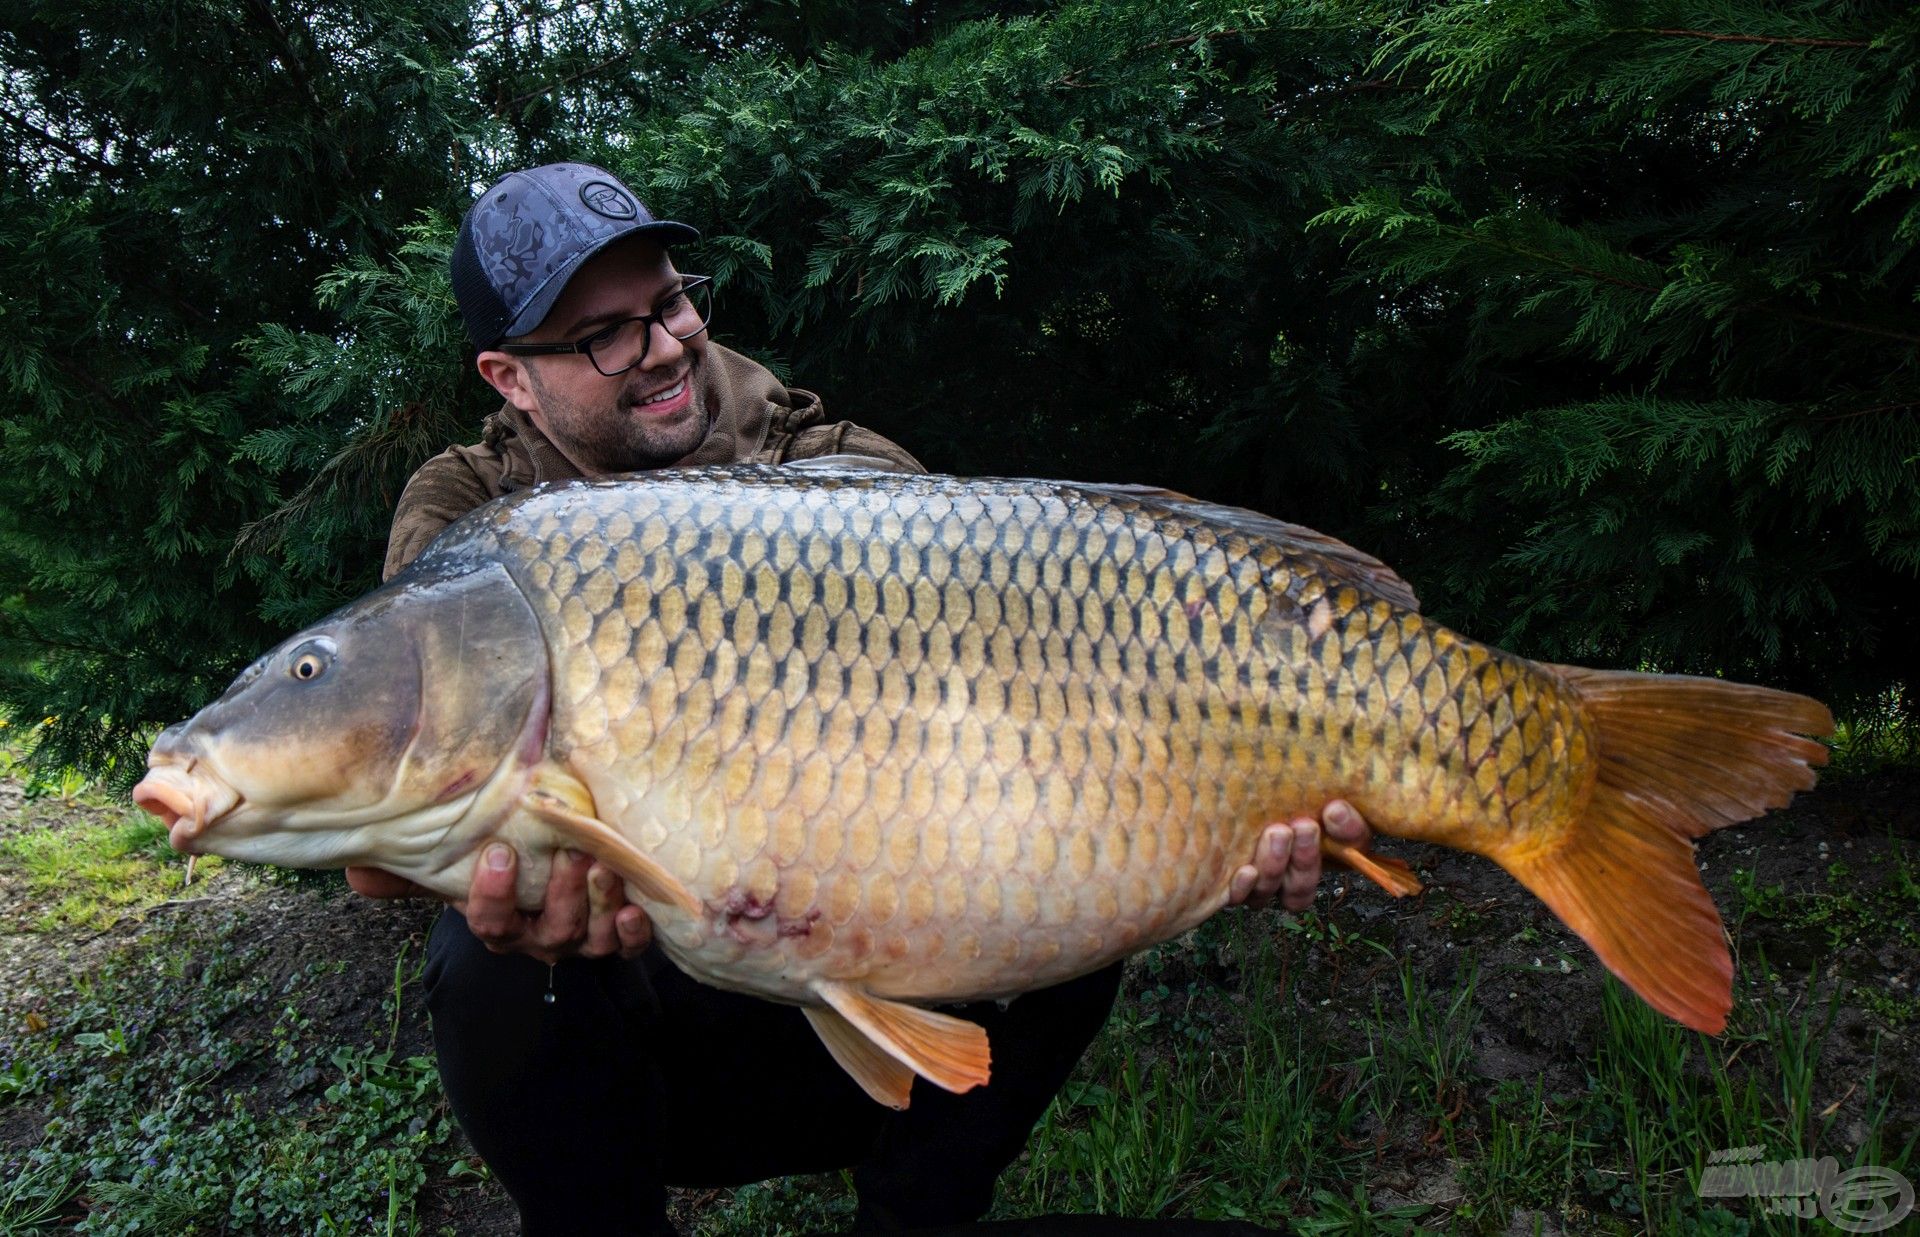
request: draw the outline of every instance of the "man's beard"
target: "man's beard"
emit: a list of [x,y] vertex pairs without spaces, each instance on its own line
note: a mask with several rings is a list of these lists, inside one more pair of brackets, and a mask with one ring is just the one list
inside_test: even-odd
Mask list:
[[669,424],[655,424],[630,410],[646,386],[656,386],[656,382],[630,377],[613,400],[600,404],[577,403],[561,395],[541,381],[534,366],[527,367],[528,380],[540,402],[541,414],[550,440],[579,467],[603,473],[640,471],[668,466],[692,453],[706,438],[710,420],[697,380],[698,359],[691,357],[682,377],[692,392],[689,406],[683,415]]

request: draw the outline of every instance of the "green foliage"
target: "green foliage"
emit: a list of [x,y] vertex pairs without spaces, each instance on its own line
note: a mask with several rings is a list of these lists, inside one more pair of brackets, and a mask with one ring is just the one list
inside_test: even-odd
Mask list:
[[[70,1231],[99,1234],[216,1232],[339,1233],[368,1231],[370,1216],[386,1219],[385,1231],[409,1231],[410,1199],[452,1160],[453,1127],[431,1058],[397,1054],[393,1043],[331,1046],[317,1035],[308,1011],[325,968],[309,967],[278,982],[259,970],[263,949],[236,944],[248,928],[231,920],[208,937],[183,928],[112,964],[10,1064],[20,1084],[0,1091],[0,1104],[44,1104],[50,1112],[43,1142],[18,1162],[0,1163],[0,1175],[14,1184],[0,1198],[0,1219],[66,1214],[76,1191],[85,1197],[84,1217]],[[257,1009],[278,1010],[264,1038],[235,1037],[234,1016]],[[247,1081],[269,1059],[292,1090],[268,1093]]]
[[1894,609],[1920,569],[1920,424],[1912,369],[1920,340],[1911,146],[1920,24],[1909,6],[1865,4],[1431,5],[1396,23],[1375,69],[1423,90],[1425,131],[1501,153],[1471,180],[1442,172],[1412,184],[1375,186],[1315,221],[1351,243],[1361,279],[1438,306],[1461,357],[1451,382],[1462,401],[1442,439],[1458,452],[1446,470],[1379,513],[1426,526],[1432,600],[1471,629],[1555,658],[1794,680],[1855,707],[1913,673]]
[[655,208],[706,230],[682,263],[718,276],[716,333],[947,471],[1153,481],[1272,511],[1356,539],[1407,574],[1442,621],[1533,655],[1787,681],[1852,707],[1913,699],[1914,654],[1893,616],[1920,569],[1920,423],[1913,380],[1920,280],[1919,18],[1899,3],[1715,0],[1406,5],[1385,0],[1087,0],[1063,6],[920,3],[477,5],[446,0],[196,0],[188,5],[35,0],[0,35],[0,200],[1,381],[14,402],[0,441],[0,705],[20,720],[51,716],[40,759],[128,777],[149,726],[185,716],[271,641],[375,581],[387,514],[409,469],[449,441],[471,441],[494,399],[469,370],[442,265],[454,224],[476,189],[509,168],[560,157],[600,160],[630,178]]
[[[111,820],[14,832],[0,838],[0,873],[21,878],[36,913],[31,926],[43,931],[61,927],[106,928],[130,912],[178,895],[183,887],[183,864],[166,843],[166,827],[150,816],[136,819]],[[211,857],[198,862],[197,879],[208,880],[224,866],[224,861]]]

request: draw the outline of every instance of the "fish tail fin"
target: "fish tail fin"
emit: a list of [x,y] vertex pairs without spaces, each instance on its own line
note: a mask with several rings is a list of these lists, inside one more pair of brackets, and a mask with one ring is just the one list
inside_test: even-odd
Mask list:
[[1590,944],[1603,963],[1657,1010],[1696,1030],[1718,1034],[1731,1007],[1732,966],[1719,915],[1696,869],[1691,839],[1787,804],[1795,792],[1811,788],[1828,750],[1807,736],[1831,733],[1833,721],[1827,707],[1805,696],[1719,680],[1551,666],[1579,697],[1598,752],[1598,777],[1587,805],[1561,837],[1541,847],[1521,843],[1492,856]]

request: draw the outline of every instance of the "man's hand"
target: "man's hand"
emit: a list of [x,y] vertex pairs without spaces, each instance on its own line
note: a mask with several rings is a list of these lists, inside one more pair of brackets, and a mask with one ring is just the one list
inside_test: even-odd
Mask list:
[[[474,936],[495,953],[521,953],[551,964],[570,957],[635,957],[651,942],[651,923],[642,908],[626,903],[624,883],[617,874],[574,850],[556,853],[541,910],[529,914],[517,908],[515,890],[517,855],[510,846],[496,842],[488,846],[475,868],[467,899],[451,902],[463,914]],[[362,895],[379,898],[434,896],[416,884],[378,869],[348,868],[348,884]]]
[[1321,874],[1320,831],[1323,825],[1332,838],[1363,850],[1370,844],[1370,830],[1355,808],[1342,800],[1333,800],[1321,812],[1321,822],[1307,816],[1266,827],[1257,843],[1253,862],[1236,870],[1230,885],[1228,905],[1244,904],[1255,909],[1267,906],[1278,893],[1285,909],[1302,912],[1312,905]]

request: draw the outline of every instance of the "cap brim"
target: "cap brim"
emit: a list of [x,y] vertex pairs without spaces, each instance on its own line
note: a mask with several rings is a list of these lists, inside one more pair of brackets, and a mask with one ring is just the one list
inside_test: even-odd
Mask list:
[[569,262],[555,271],[507,326],[502,338],[510,338],[531,332],[543,322],[575,273],[590,259],[610,246],[635,237],[648,237],[668,247],[699,241],[700,233],[689,225],[669,220],[658,220],[621,231],[584,250]]

